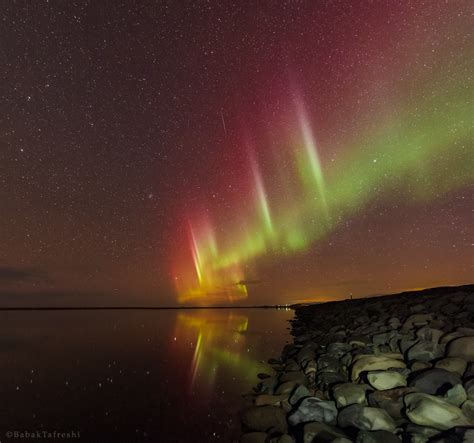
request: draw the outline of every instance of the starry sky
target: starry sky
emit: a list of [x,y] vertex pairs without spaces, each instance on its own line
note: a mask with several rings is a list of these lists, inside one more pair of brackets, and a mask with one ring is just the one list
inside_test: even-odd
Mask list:
[[472,193],[474,157],[472,147],[472,42],[469,29],[470,8],[467,1],[264,1],[260,2],[88,1],[5,2],[1,7],[0,50],[0,299],[1,305],[96,305],[257,304],[334,299],[394,292],[407,289],[472,282]]

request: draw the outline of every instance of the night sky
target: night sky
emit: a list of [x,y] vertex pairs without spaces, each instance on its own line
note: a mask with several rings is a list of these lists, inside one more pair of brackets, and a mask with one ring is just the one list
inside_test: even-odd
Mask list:
[[1,5],[0,52],[0,304],[4,305],[150,304],[155,305],[234,303],[245,304],[286,303],[387,293],[416,288],[472,282],[472,192],[474,161],[472,146],[472,43],[469,32],[469,1],[373,1],[150,2],[112,1],[7,1]]

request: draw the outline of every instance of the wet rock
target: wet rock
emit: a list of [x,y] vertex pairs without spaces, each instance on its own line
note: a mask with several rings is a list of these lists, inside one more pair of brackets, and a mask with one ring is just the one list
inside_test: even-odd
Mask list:
[[343,428],[356,428],[362,430],[382,430],[391,431],[395,430],[395,423],[388,413],[382,409],[353,404],[340,411],[338,418],[338,425]]
[[463,337],[457,338],[449,342],[447,349],[447,357],[456,357],[464,359],[466,361],[474,361],[474,337],[472,336]]
[[310,397],[304,399],[298,407],[296,411],[289,415],[288,420],[289,423],[294,426],[300,423],[314,421],[323,422],[329,424],[335,424],[336,422],[338,412],[334,402],[332,401],[325,401],[315,397]]
[[434,367],[446,370],[456,373],[460,376],[463,375],[467,367],[467,363],[464,359],[455,357],[448,357],[443,359],[436,362]]
[[445,349],[444,345],[439,344],[428,341],[419,341],[407,350],[407,358],[410,360],[429,362],[435,359],[440,358],[444,356]]
[[359,359],[355,362],[352,369],[352,373],[351,377],[353,381],[359,378],[360,373],[365,371],[384,370],[394,368],[404,368],[406,367],[405,363],[401,360],[396,359],[383,356],[367,356]]
[[340,408],[354,404],[358,404],[367,405],[366,393],[368,386],[360,384],[348,383],[342,383],[344,384],[339,384],[333,387],[333,396],[336,402],[337,407]]
[[241,443],[266,443],[268,435],[267,433],[263,432],[252,432],[242,435],[242,436],[240,440]]
[[391,432],[381,430],[383,431],[361,431],[357,434],[356,443],[402,443],[398,436]]
[[288,428],[285,412],[281,408],[272,406],[254,406],[243,411],[241,419],[244,428],[255,431],[270,432],[274,431],[282,433],[286,433]]
[[307,387],[303,385],[298,385],[292,394],[289,399],[289,404],[294,405],[300,400],[303,398],[312,396],[311,395],[311,394]]
[[337,438],[345,438],[346,436],[344,432],[340,429],[336,427],[327,425],[328,424],[317,422],[312,422],[304,425],[303,432],[303,443],[326,442],[333,442]]
[[402,374],[398,372],[392,371],[374,371],[367,374],[367,379],[369,383],[374,389],[379,390],[386,390],[393,389],[399,387],[403,387],[407,385],[407,381],[406,377]]
[[458,426],[468,426],[471,424],[459,408],[444,400],[438,397],[422,393],[412,393],[405,396],[406,415],[412,422],[422,426],[427,426],[438,429],[445,430]]
[[444,394],[449,389],[456,385],[461,383],[460,377],[456,374],[452,372],[437,368],[433,368],[422,372],[414,376],[412,380],[409,382],[409,386],[414,387],[422,393],[431,394]]

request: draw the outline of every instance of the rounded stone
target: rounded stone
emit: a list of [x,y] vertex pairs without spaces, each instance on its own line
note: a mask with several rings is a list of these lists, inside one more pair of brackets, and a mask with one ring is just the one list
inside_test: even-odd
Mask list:
[[461,358],[469,362],[474,360],[474,336],[467,336],[465,337],[461,337],[453,340],[448,344],[447,355],[449,357],[454,357]]
[[379,390],[387,390],[399,387],[403,387],[407,385],[407,381],[405,376],[399,372],[391,371],[375,371],[367,373],[367,379],[369,383],[374,389]]

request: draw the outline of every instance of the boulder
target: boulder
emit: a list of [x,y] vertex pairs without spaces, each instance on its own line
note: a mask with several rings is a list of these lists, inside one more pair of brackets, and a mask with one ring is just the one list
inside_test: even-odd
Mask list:
[[467,363],[464,359],[456,357],[447,357],[436,362],[434,367],[446,370],[456,373],[460,376],[463,375],[467,367]]
[[405,396],[406,413],[407,417],[414,423],[423,426],[427,426],[442,430],[446,430],[458,426],[468,426],[471,424],[460,409],[447,401],[435,396],[422,393],[412,393]]
[[276,389],[276,393],[277,395],[286,394],[290,394],[298,383],[294,381],[288,381],[283,383]]
[[392,418],[385,410],[377,408],[364,406],[356,404],[353,404],[340,411],[338,418],[338,425],[343,428],[356,428],[362,430],[374,431],[379,430],[394,431],[396,426]]
[[459,407],[460,406],[467,400],[467,395],[462,385],[461,384],[457,384],[446,392],[443,397],[446,400],[452,404]]
[[360,384],[349,383],[337,384],[332,390],[334,400],[335,399],[337,407],[340,408],[354,404],[358,404],[367,405],[366,394],[368,386]]
[[443,394],[448,390],[454,386],[461,383],[460,377],[456,374],[452,372],[437,368],[429,369],[415,375],[409,383],[409,386],[414,387],[420,392],[428,394]]
[[406,367],[405,363],[401,360],[383,356],[365,356],[356,360],[352,368],[352,372],[351,377],[353,381],[358,379],[361,373],[365,371],[384,370],[395,368],[404,368]]
[[407,350],[407,356],[408,360],[412,361],[414,360],[418,361],[429,362],[435,359],[443,357],[445,352],[445,348],[444,345],[439,344],[429,341],[419,341]]
[[375,371],[367,373],[367,379],[369,383],[374,389],[379,390],[387,390],[399,387],[403,387],[407,385],[407,381],[406,377],[402,374],[398,372],[392,371]]
[[387,411],[388,414],[393,418],[397,420],[403,417],[402,412],[404,408],[404,404],[403,399],[406,394],[416,392],[415,388],[406,387],[408,388],[398,388],[390,390],[384,391],[376,391],[369,394],[368,399],[369,405],[375,407],[381,408]]
[[461,358],[468,362],[474,361],[474,336],[467,336],[463,337],[457,338],[449,342],[447,349],[447,357],[456,357]]
[[444,331],[430,327],[422,327],[416,331],[416,336],[420,339],[424,341],[430,341],[434,343],[439,343],[440,338],[444,335]]
[[332,401],[325,401],[315,397],[310,397],[304,399],[299,405],[297,409],[288,417],[288,422],[294,426],[300,423],[313,421],[322,422],[329,424],[335,424],[336,422],[338,412],[334,402]]
[[303,443],[326,442],[333,442],[337,438],[345,438],[346,436],[344,432],[340,429],[336,427],[327,425],[328,424],[317,422],[312,422],[304,425],[303,432]]
[[282,383],[290,381],[294,381],[301,384],[305,383],[306,379],[305,374],[299,371],[292,371],[290,372],[286,372],[281,375],[279,380],[281,384]]
[[312,396],[311,395],[311,394],[307,387],[303,385],[298,385],[291,395],[289,399],[289,404],[294,405],[300,400],[303,398]]

